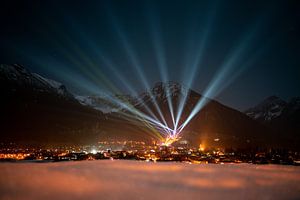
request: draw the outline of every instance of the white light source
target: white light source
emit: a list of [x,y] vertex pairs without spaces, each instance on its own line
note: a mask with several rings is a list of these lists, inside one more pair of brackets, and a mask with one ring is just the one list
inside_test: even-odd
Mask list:
[[97,154],[97,151],[94,149],[92,149],[91,152],[93,154]]

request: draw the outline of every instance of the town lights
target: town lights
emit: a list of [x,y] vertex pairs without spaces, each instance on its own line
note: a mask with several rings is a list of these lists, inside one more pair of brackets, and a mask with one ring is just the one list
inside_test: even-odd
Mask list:
[[95,154],[97,154],[97,150],[96,149],[92,149],[90,153]]
[[169,146],[173,143],[179,140],[180,138],[177,137],[177,135],[168,135],[164,140],[162,143],[163,146]]
[[199,145],[199,150],[202,151],[204,151],[205,150],[205,146],[202,144]]

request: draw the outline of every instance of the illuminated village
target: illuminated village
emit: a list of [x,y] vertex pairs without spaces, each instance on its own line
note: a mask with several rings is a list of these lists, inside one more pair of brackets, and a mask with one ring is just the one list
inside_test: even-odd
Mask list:
[[22,147],[13,143],[7,144],[1,144],[0,155],[0,161],[7,162],[31,162],[48,162],[71,161],[94,160],[108,159],[113,160],[117,159],[130,160],[135,160],[149,162],[162,162],[166,161],[181,162],[192,164],[207,164],[211,163],[216,164],[239,163],[266,164],[300,165],[300,156],[299,152],[282,149],[259,149],[255,150],[243,149],[228,149],[212,147],[207,147],[203,144],[201,144],[197,147],[190,146],[188,141],[184,140],[172,141],[168,138],[165,142],[159,143],[155,141],[151,143],[146,143],[142,141],[99,141],[96,145],[74,146],[60,146],[48,148],[42,147]]

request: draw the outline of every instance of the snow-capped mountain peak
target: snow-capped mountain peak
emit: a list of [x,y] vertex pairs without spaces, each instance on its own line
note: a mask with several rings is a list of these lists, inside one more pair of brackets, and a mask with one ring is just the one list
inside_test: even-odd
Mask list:
[[171,81],[167,82],[157,82],[152,89],[146,91],[141,93],[137,98],[144,101],[145,102],[155,99],[160,99],[166,101],[168,96],[169,98],[170,96],[174,97],[182,95],[187,95],[190,91],[181,85],[181,84]]
[[171,81],[167,82],[157,82],[154,86],[151,91],[153,95],[170,95],[175,96],[180,94],[180,93],[184,94],[188,93],[188,89],[185,88],[185,87],[178,83],[176,82]]
[[282,112],[287,104],[287,102],[276,96],[270,96],[264,100],[256,106],[249,109],[245,111],[245,114],[254,119],[264,121],[269,121],[274,119],[278,117],[282,114]]
[[[110,98],[114,98],[118,101],[126,103],[130,103],[134,107],[142,107],[146,104],[151,103],[155,100],[153,99],[158,100],[162,102],[167,102],[167,97],[171,96],[172,98],[176,96],[185,95],[190,91],[185,88],[176,82],[170,82],[162,83],[164,82],[159,82],[154,85],[154,87],[146,91],[141,93],[137,96],[125,95],[116,95]],[[114,104],[106,98],[102,96],[75,96],[76,99],[83,105],[89,106],[101,111],[105,113],[111,112],[115,112],[121,109],[123,109],[122,106]]]

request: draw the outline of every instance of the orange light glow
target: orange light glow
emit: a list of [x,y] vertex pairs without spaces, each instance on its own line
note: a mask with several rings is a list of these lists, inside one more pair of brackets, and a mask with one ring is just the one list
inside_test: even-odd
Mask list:
[[179,140],[179,138],[175,136],[170,136],[166,137],[167,138],[163,141],[162,145],[167,146],[169,146],[173,143]]
[[202,151],[204,151],[205,150],[205,146],[202,144],[199,145],[199,150]]

